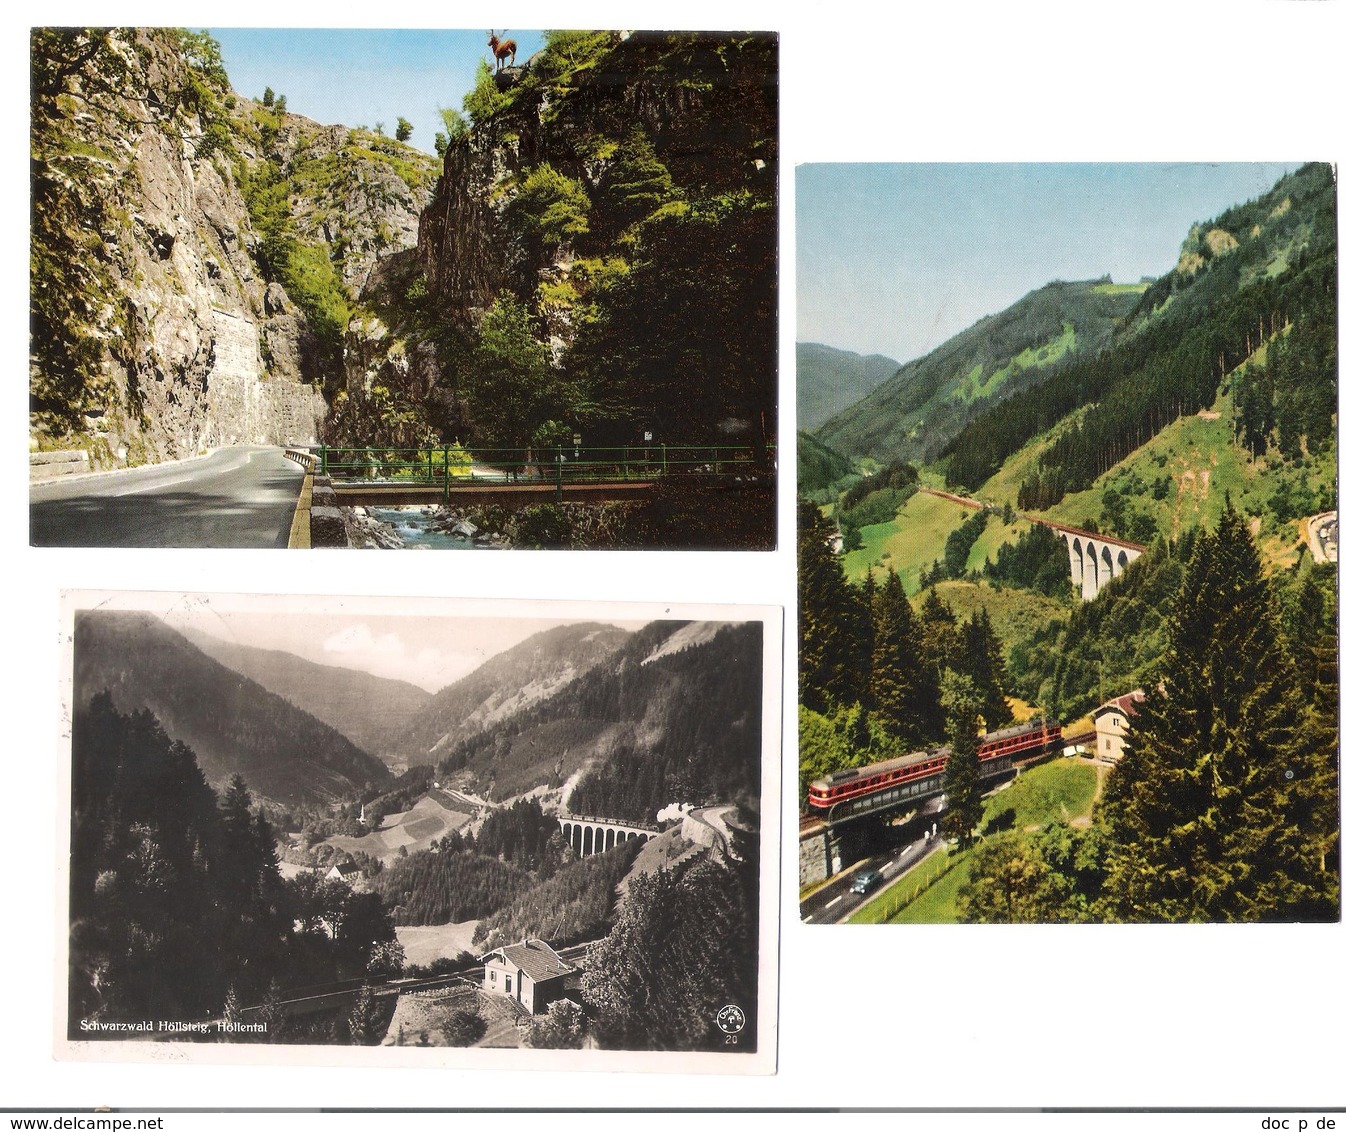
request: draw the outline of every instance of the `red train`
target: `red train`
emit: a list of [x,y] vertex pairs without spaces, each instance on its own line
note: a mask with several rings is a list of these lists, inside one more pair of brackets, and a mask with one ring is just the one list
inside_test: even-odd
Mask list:
[[[881,793],[889,796],[881,800],[886,803],[916,792],[912,784],[924,785],[928,779],[943,774],[950,748],[942,747],[930,752],[916,752],[859,768],[835,772],[809,784],[808,802],[810,809],[827,811],[839,803]],[[1060,743],[1062,727],[1058,722],[1040,720],[989,733],[980,742],[978,756],[983,776],[1009,769],[1013,762],[1045,752]]]

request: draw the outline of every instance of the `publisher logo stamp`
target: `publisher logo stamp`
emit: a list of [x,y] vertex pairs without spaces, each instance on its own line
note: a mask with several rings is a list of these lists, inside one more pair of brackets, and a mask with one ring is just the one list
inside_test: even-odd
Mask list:
[[745,1012],[738,1006],[734,1004],[728,1004],[720,1009],[716,1017],[716,1024],[721,1031],[728,1035],[738,1034],[743,1028],[746,1022]]

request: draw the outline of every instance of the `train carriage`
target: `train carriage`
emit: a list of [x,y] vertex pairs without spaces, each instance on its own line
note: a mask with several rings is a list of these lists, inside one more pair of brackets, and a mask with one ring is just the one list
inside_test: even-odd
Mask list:
[[[835,772],[809,784],[808,805],[814,810],[828,811],[838,804],[880,795],[874,802],[885,804],[930,788],[931,780],[943,775],[950,749],[946,745],[929,752],[916,752],[862,767]],[[979,743],[978,756],[982,777],[990,777],[1010,769],[1014,762],[1041,754],[1061,744],[1061,725],[1055,721],[1046,720],[1021,724],[984,735]]]

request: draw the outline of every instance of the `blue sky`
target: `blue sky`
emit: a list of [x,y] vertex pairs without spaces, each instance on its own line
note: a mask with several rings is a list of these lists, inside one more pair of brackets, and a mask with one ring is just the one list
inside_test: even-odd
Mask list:
[[1261,194],[1300,163],[1230,164],[810,164],[797,169],[797,339],[910,362],[985,315],[1004,309],[1027,292],[1055,279],[1088,279],[1110,274],[1117,283],[1163,274],[1175,264],[1180,244],[1194,221],[1211,219],[1229,207]]
[[[462,97],[473,84],[478,60],[488,57],[490,29],[460,30],[209,28],[210,33],[220,42],[226,68],[235,91],[259,99],[267,86],[287,97],[287,109],[325,124],[374,127],[380,120],[391,137],[399,116],[407,118],[415,127],[409,143],[433,155],[435,133],[443,129],[437,109],[442,105],[461,111]],[[517,63],[521,64],[542,46],[541,31],[509,30],[500,35],[518,43]]]

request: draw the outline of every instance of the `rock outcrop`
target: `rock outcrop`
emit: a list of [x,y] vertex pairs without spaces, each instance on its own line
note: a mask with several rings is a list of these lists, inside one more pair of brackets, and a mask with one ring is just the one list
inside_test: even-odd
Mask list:
[[[297,196],[286,229],[322,248],[351,296],[358,293],[379,257],[412,244],[433,160],[386,139],[390,153],[377,153],[360,133],[266,110],[230,90],[212,41],[171,29],[36,29],[33,34],[33,339],[29,366],[34,445],[88,450],[96,466],[152,462],[230,443],[313,443],[327,414],[322,356],[305,302],[263,269],[265,249],[243,190],[273,167],[293,177],[310,170],[323,189]],[[279,122],[269,133],[258,122]]]

